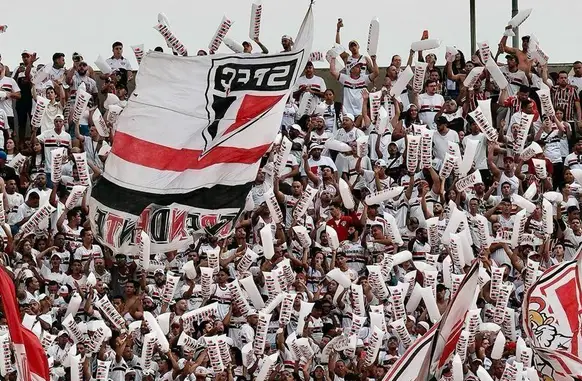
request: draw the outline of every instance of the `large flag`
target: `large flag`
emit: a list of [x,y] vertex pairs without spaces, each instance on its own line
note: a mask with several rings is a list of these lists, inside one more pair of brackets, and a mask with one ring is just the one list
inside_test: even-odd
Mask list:
[[522,314],[523,318],[523,328],[527,335],[532,341],[532,346],[553,350],[557,349],[568,352],[579,358],[581,354],[581,338],[580,326],[582,322],[580,318],[580,312],[582,308],[582,302],[580,286],[580,275],[581,267],[577,259],[559,264],[547,270],[528,291],[525,297]]
[[182,248],[191,242],[193,232],[209,231],[214,234],[230,232],[257,173],[260,159],[270,147],[279,130],[287,97],[309,58],[313,36],[313,14],[310,6],[297,37],[298,42],[292,52],[270,55],[248,54],[219,54],[200,57],[181,57],[153,52],[144,56],[136,80],[136,88],[118,121],[118,126],[102,179],[92,189],[90,205],[90,221],[99,240],[116,251],[121,251],[133,245],[136,229],[145,231],[151,238],[151,251],[158,252]]
[[453,354],[462,331],[466,316],[474,301],[478,287],[479,282],[478,278],[479,272],[480,262],[476,259],[472,265],[455,294],[450,301],[439,322],[436,331],[429,353],[419,373],[419,379],[428,379],[429,373],[435,373],[439,379],[442,371]]
[[19,376],[19,380],[30,381],[49,381],[50,377],[47,357],[43,348],[39,340],[35,334],[22,325],[16,302],[16,295],[13,282],[3,269],[0,269],[0,295],[7,323],[11,341],[14,347],[17,371]]
[[544,376],[543,380],[548,381],[577,381],[582,380],[582,360],[566,351],[536,347],[532,347],[534,356],[533,355],[534,367],[535,369]]
[[413,343],[389,370],[382,381],[410,381],[419,379],[419,364],[423,364],[424,360],[427,358],[432,342],[435,338],[437,325],[433,325],[424,335],[413,342]]
[[382,381],[397,381],[428,380],[431,373],[440,373],[447,362],[454,352],[461,333],[467,312],[471,307],[478,285],[479,261],[474,261],[469,271],[453,297],[438,323],[434,325],[420,338],[416,340],[390,369]]

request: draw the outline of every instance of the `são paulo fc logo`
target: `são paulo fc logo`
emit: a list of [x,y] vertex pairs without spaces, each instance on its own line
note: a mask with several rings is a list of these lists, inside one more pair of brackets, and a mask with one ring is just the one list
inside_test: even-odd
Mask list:
[[295,75],[304,52],[302,51],[290,55],[258,56],[253,55],[233,57],[214,58],[208,75],[208,84],[206,94],[206,109],[209,123],[203,133],[205,143],[204,156],[214,148],[224,143],[255,124],[287,95]]

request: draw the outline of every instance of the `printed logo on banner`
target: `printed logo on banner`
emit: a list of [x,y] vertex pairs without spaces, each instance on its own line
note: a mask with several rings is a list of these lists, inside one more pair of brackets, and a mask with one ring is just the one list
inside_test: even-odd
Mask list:
[[280,56],[260,57],[256,59],[229,57],[213,59],[208,76],[208,83],[206,92],[207,110],[209,124],[203,132],[205,147],[202,157],[212,150],[253,125],[272,109],[286,94],[293,84],[293,79],[304,52],[300,51],[284,60]]
[[106,244],[116,247],[127,247],[134,244],[136,231],[143,230],[149,235],[153,245],[176,244],[187,242],[191,237],[191,232],[202,231],[212,235],[227,235],[232,229],[238,213],[217,214],[209,211],[184,210],[183,207],[159,206],[153,205],[145,209],[137,220],[131,216],[124,216],[116,211],[96,204],[94,219],[98,235],[102,237]]

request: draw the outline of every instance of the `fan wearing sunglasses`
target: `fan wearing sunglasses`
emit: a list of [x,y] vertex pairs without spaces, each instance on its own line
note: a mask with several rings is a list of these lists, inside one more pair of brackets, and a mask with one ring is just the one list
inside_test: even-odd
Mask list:
[[75,94],[81,84],[81,83],[85,83],[86,91],[93,96],[94,102],[97,98],[98,91],[96,82],[92,77],[93,71],[91,68],[83,58],[83,57],[75,53],[73,56],[73,67],[67,72],[66,83],[71,87],[70,100],[74,105],[75,98]]

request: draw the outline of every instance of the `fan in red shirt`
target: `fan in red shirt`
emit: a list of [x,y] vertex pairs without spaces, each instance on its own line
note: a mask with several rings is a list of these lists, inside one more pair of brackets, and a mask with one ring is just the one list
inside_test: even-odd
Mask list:
[[348,229],[352,226],[356,227],[360,226],[360,222],[355,212],[351,211],[350,215],[344,215],[341,208],[341,204],[337,203],[332,203],[330,206],[330,213],[331,217],[326,224],[331,227],[336,231],[338,237],[339,243],[348,239]]

